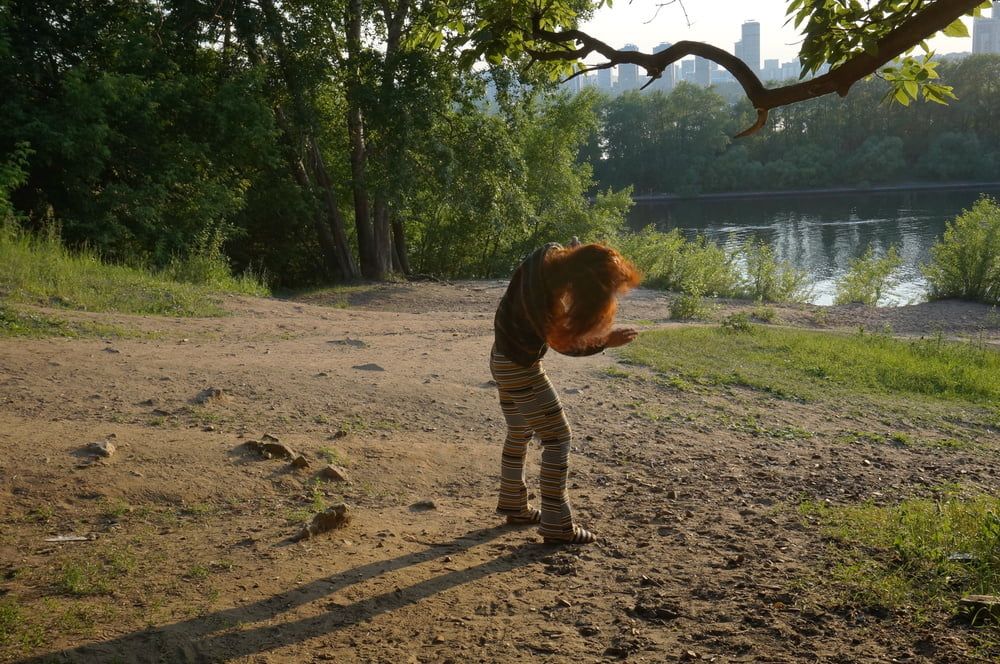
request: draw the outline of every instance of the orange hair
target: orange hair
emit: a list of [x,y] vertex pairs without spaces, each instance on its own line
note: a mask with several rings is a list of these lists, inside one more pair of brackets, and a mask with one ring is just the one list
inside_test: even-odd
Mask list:
[[611,327],[617,308],[617,296],[639,284],[641,275],[630,262],[613,249],[599,244],[586,244],[549,251],[545,256],[544,273],[549,292],[547,315],[546,342],[557,351],[579,349],[602,341]]

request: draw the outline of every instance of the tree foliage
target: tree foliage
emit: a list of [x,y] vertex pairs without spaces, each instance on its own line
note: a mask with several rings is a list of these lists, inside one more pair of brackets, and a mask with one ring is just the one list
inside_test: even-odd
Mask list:
[[992,119],[1000,100],[1000,56],[979,55],[941,64],[942,78],[960,94],[963,102],[948,106],[928,104],[910,108],[886,107],[872,113],[889,86],[877,79],[859,84],[853,94],[845,100],[828,97],[778,109],[772,113],[772,123],[752,137],[734,140],[729,138],[732,128],[741,126],[750,110],[745,102],[731,107],[715,91],[683,83],[667,96],[660,92],[625,94],[613,99],[606,98],[598,108],[601,124],[591,147],[584,153],[592,160],[598,186],[633,186],[637,194],[661,193],[678,194],[818,188],[1000,180],[1000,129]]
[[[733,147],[727,137],[753,120],[757,102],[731,108],[708,91],[685,86],[668,96],[630,96],[611,102],[592,96],[545,99],[545,81],[580,70],[575,28],[605,0],[426,0],[37,0],[0,0],[0,77],[6,84],[0,110],[0,215],[35,231],[57,223],[67,244],[92,247],[106,258],[163,268],[210,259],[210,264],[264,270],[278,287],[413,271],[467,276],[502,274],[536,243],[578,235],[586,240],[614,234],[629,204],[627,189],[697,191],[767,181],[820,183],[839,163],[880,162],[884,173],[901,173],[910,162],[929,178],[947,172],[952,177],[995,165],[996,123],[983,118],[994,90],[982,81],[962,126],[925,138],[926,160],[914,159],[908,133],[852,129],[830,111],[791,106],[781,110],[764,138]],[[942,13],[941,1],[869,2],[869,13],[859,17],[854,2],[801,0],[790,5],[806,25],[805,60],[810,67],[820,57],[850,69],[876,44],[879,54],[909,22]],[[918,78],[925,97],[939,82],[930,63],[899,64],[890,91]],[[843,162],[828,137],[837,131],[849,137],[854,162]],[[497,89],[495,107],[481,104],[487,76]],[[950,158],[977,148],[985,153],[980,162]],[[859,109],[877,101],[862,88]],[[963,0],[949,11],[967,10]],[[950,74],[941,66],[941,86]]]

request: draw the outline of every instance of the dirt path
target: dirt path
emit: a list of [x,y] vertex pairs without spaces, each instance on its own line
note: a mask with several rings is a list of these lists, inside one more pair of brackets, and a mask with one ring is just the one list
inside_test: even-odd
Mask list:
[[[922,495],[945,483],[996,490],[996,432],[972,432],[982,444],[975,452],[840,442],[846,428],[875,427],[892,414],[834,414],[749,391],[681,392],[607,371],[617,363],[611,354],[575,359],[550,353],[545,362],[575,431],[570,492],[577,518],[604,539],[596,546],[562,548],[543,546],[532,528],[504,528],[492,512],[503,424],[487,365],[492,317],[503,283],[395,285],[298,301],[232,299],[228,318],[192,320],[94,316],[148,334],[131,340],[0,340],[0,603],[12,617],[0,661],[243,662],[369,661],[373,662],[660,661],[770,662],[969,661],[969,636],[947,625],[914,626],[900,619],[851,610],[809,593],[810,580],[823,573],[824,540],[793,509],[803,496],[840,502]],[[1000,338],[987,307],[939,303],[892,310],[777,308],[783,321],[806,326],[891,326],[896,333],[969,335],[983,329],[986,342]],[[349,527],[297,543],[288,542],[309,512],[344,498],[353,516]],[[668,325],[665,297],[642,290],[623,304],[621,317],[647,328]],[[308,456],[311,466],[302,470],[249,453],[243,443],[266,433]],[[82,445],[114,435],[117,454],[96,463],[78,454]],[[316,481],[316,470],[331,461],[345,468],[350,483]],[[749,415],[767,430],[807,431],[809,436],[760,435],[739,425]],[[53,534],[95,534],[84,542],[46,543]],[[534,486],[538,452],[531,453],[528,473]]]

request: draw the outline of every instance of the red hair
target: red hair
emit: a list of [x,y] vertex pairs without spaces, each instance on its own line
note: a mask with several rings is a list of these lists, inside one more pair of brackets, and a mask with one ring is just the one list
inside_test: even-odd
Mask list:
[[598,244],[586,244],[549,251],[545,258],[544,271],[549,293],[547,316],[546,342],[556,350],[572,350],[600,342],[610,329],[617,307],[617,296],[639,284],[641,277],[637,269],[614,249]]

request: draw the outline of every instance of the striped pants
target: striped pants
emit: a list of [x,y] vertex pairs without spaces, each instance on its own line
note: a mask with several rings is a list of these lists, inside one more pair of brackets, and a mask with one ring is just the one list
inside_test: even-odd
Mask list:
[[528,444],[534,434],[539,437],[542,447],[540,478],[541,510],[540,534],[545,537],[565,537],[573,535],[573,520],[566,489],[571,431],[559,400],[539,361],[527,368],[516,364],[499,352],[494,345],[491,353],[490,364],[491,372],[498,386],[501,408],[507,424],[507,432],[502,454],[500,492],[497,512],[508,515],[524,514],[528,509],[527,488],[525,482],[524,462]]

